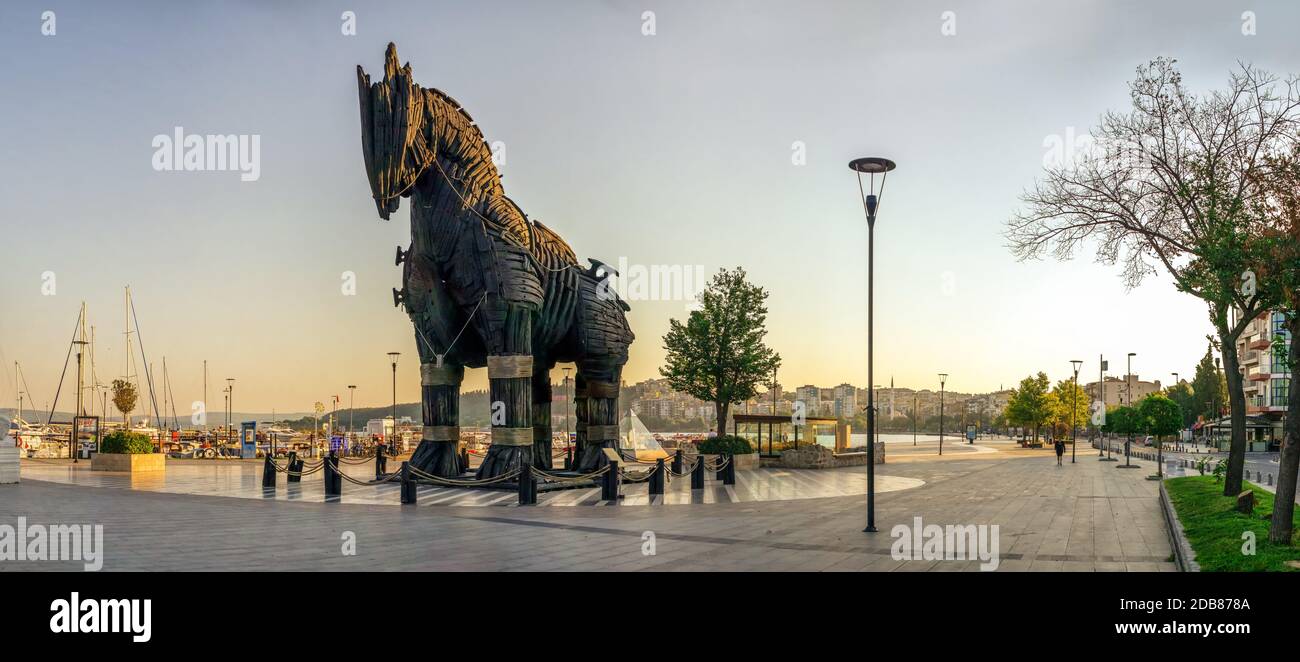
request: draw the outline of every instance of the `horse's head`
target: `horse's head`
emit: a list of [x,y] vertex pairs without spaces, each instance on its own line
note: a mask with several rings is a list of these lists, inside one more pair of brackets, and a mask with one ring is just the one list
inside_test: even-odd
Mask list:
[[357,67],[363,154],[368,178],[379,215],[385,220],[399,208],[400,197],[409,196],[413,185],[425,168],[431,163],[434,156],[432,134],[427,125],[424,91],[413,82],[410,65],[399,66],[395,44],[390,43],[387,48],[384,79],[373,84],[361,66]]

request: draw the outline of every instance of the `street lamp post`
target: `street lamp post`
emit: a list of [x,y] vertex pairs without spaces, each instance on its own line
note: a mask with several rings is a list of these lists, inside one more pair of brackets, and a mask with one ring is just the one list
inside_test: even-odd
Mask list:
[[397,429],[396,406],[396,374],[398,357],[400,356],[400,352],[388,352],[387,354],[390,359],[392,368],[392,421],[393,423],[392,432],[389,438],[385,440],[388,444],[390,451],[393,447],[393,438],[396,437]]
[[[1180,383],[1180,377],[1178,372],[1174,372],[1171,374],[1175,377],[1174,385],[1176,388]],[[1181,432],[1182,428],[1180,428],[1179,438],[1176,444],[1176,449],[1180,445],[1181,439]]]
[[[227,395],[228,393],[227,402],[228,411],[227,420],[227,441],[229,442],[232,434],[233,416],[233,384],[235,380],[234,378],[226,378],[227,384]],[[241,456],[242,454],[242,440],[241,442]]]
[[349,402],[349,420],[348,431],[349,443],[353,443],[355,441],[354,424],[354,398],[356,385],[348,385],[350,401]]
[[914,435],[914,448],[917,444],[917,423],[919,414],[918,411],[918,396],[914,390],[914,404],[912,412]]
[[939,451],[939,455],[942,456],[944,436],[944,400],[945,384],[948,373],[939,373],[941,384],[940,420]]
[[1071,460],[1072,464],[1076,462],[1077,436],[1077,407],[1078,375],[1082,362],[1079,360],[1072,360],[1073,372],[1072,407],[1072,437]]
[[[856,173],[861,198],[868,226],[868,272],[867,349],[868,387],[874,383],[873,365],[874,261],[874,225],[888,171],[895,169],[896,164],[888,159],[877,157],[866,157],[852,160],[848,167]],[[874,506],[875,490],[875,413],[874,398],[868,388],[868,409],[867,515],[867,524],[863,532],[876,533]],[[882,180],[878,190],[875,184],[875,179],[878,174]],[[864,187],[862,174],[868,174],[868,185]]]
[[570,432],[570,406],[571,398],[569,386],[569,373],[572,368],[563,368],[564,376],[565,398],[565,421],[566,435],[565,439],[566,457],[566,469],[570,469],[574,467],[573,458],[572,438]]
[[[1132,352],[1127,353],[1126,378],[1126,397],[1128,406],[1132,415],[1133,412],[1133,377],[1131,368],[1132,358],[1137,355]],[[1133,439],[1132,420],[1136,417],[1130,416],[1130,422],[1128,436],[1125,447],[1125,461],[1124,468],[1129,468],[1135,466],[1131,464],[1131,446]]]

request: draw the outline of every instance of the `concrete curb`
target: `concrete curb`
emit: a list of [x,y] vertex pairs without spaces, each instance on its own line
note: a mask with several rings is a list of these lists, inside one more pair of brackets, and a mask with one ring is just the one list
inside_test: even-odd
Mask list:
[[1165,482],[1161,480],[1159,488],[1159,499],[1166,522],[1171,548],[1174,552],[1175,562],[1181,572],[1201,572],[1200,566],[1195,559],[1196,555],[1188,540],[1167,492]]

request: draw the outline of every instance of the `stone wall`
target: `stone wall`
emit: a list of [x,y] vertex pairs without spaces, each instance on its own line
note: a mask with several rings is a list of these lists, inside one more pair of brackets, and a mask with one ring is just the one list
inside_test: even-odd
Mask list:
[[[784,468],[799,469],[822,469],[851,466],[863,466],[867,464],[868,455],[865,448],[855,448],[854,452],[836,453],[824,446],[814,444],[784,451],[781,456],[780,466]],[[877,442],[876,447],[876,463],[882,465],[885,461],[884,442]]]

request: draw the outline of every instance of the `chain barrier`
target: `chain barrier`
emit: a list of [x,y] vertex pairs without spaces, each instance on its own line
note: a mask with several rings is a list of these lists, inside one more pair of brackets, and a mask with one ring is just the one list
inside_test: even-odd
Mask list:
[[626,482],[635,483],[644,482],[651,479],[658,469],[652,469],[639,474],[635,474],[631,472],[620,470],[620,478]]
[[400,472],[389,474],[386,478],[377,480],[367,481],[363,481],[354,478],[336,469],[334,470],[343,478],[354,484],[362,486],[374,486],[391,482],[395,480],[400,480],[401,476]]
[[340,457],[339,460],[346,464],[354,465],[366,463],[375,460],[375,456],[373,453],[368,455],[355,458]]
[[271,464],[278,472],[283,473],[289,476],[294,476],[298,477],[311,475],[320,471],[324,468],[324,460],[320,461],[319,463],[308,468],[304,464],[305,470],[299,472],[295,472],[281,466],[272,459]]
[[521,473],[520,469],[516,469],[512,471],[490,479],[474,480],[452,479],[441,477],[424,472],[408,465],[411,473],[421,479],[440,484],[457,487],[467,487],[481,485],[488,485],[506,481],[515,478]]
[[682,477],[687,477],[694,471],[701,460],[699,455],[696,455],[688,467],[683,462],[684,468],[683,472],[679,472],[673,471],[669,462],[665,462],[665,467],[669,476]]
[[534,467],[533,472],[541,477],[548,482],[559,483],[567,483],[585,481],[600,476],[605,475],[610,469],[610,465],[606,464],[602,469],[586,474],[582,474],[574,476],[563,476],[552,474]]

